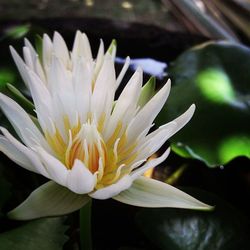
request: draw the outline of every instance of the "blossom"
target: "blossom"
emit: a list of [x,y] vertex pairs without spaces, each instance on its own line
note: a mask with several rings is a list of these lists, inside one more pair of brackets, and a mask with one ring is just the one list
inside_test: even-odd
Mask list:
[[19,206],[10,213],[11,218],[22,219],[27,219],[68,213],[80,208],[92,197],[96,199],[107,199],[112,197],[117,200],[131,205],[150,207],[176,207],[202,209],[209,209],[207,205],[171,186],[155,180],[143,177],[142,174],[148,169],[156,166],[166,159],[170,150],[168,149],[158,158],[149,161],[149,157],[161,147],[167,139],[184,126],[191,118],[195,108],[194,104],[183,114],[174,120],[162,126],[153,132],[149,132],[155,118],[162,108],[168,96],[170,89],[170,80],[147,102],[143,101],[142,70],[138,68],[125,87],[117,100],[115,100],[115,93],[129,65],[129,58],[127,58],[122,70],[116,78],[114,63],[117,43],[113,42],[105,54],[102,40],[95,60],[92,53],[88,39],[85,34],[78,31],[75,38],[72,51],[69,51],[63,39],[59,33],[55,32],[52,41],[46,33],[43,37],[42,53],[40,57],[27,39],[23,48],[24,61],[11,46],[11,52],[18,69],[32,97],[37,115],[36,124],[20,105],[5,95],[0,94],[0,107],[13,126],[20,140],[11,135],[5,128],[0,128],[3,134],[0,138],[0,150],[16,163],[26,169],[42,175],[52,180],[37,189]]

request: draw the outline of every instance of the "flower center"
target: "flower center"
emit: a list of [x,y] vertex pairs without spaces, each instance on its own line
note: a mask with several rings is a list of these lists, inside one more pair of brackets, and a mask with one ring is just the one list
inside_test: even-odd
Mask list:
[[53,135],[45,133],[46,138],[57,158],[69,169],[73,168],[75,159],[79,159],[92,173],[97,175],[97,182],[96,189],[98,189],[116,182],[118,180],[126,174],[130,173],[132,169],[131,164],[135,159],[138,154],[134,151],[136,144],[126,147],[126,134],[122,128],[122,123],[118,123],[116,128],[110,138],[105,142],[101,134],[103,119],[97,125],[93,122],[88,122],[81,125],[79,123],[74,127],[70,129],[68,119],[65,119],[65,131],[68,131],[68,136],[66,139],[62,137],[58,129],[56,129]]
[[68,146],[65,155],[65,164],[70,170],[73,166],[75,158],[81,160],[89,169],[93,173],[99,170],[99,163],[104,166],[107,153],[106,146],[97,129],[95,125],[87,124],[83,124],[80,130],[77,135],[73,139],[70,129],[70,136]]

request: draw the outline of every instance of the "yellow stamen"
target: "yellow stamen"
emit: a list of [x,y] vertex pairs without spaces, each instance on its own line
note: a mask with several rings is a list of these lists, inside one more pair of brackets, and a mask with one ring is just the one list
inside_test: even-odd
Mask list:
[[134,152],[137,144],[135,143],[129,147],[127,144],[126,130],[123,130],[123,126],[121,121],[119,121],[113,133],[105,143],[101,135],[104,127],[106,117],[105,113],[101,115],[97,124],[95,125],[92,113],[88,113],[88,123],[81,124],[79,118],[77,124],[73,127],[71,126],[69,118],[66,115],[63,120],[64,122],[65,133],[67,136],[62,136],[57,128],[55,126],[55,133],[52,135],[47,132],[45,133],[46,139],[59,160],[63,162],[68,169],[72,169],[74,165],[75,159],[81,160],[84,164],[92,173],[97,175],[97,183],[95,188],[98,189],[116,182],[125,175],[131,172],[131,165],[138,155]]

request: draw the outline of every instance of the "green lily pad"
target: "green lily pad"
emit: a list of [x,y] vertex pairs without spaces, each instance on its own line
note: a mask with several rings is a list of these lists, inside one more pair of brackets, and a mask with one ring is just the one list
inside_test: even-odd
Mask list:
[[214,211],[210,212],[204,212],[191,210],[175,209],[143,209],[136,215],[136,221],[139,228],[146,236],[158,249],[167,250],[236,250],[243,250],[250,249],[249,236],[249,220],[230,205],[219,198],[213,195],[203,191],[184,189],[198,198],[210,204],[216,205]]
[[63,244],[67,241],[68,237],[64,234],[68,227],[63,224],[64,220],[63,218],[49,218],[47,219],[42,219],[34,221],[27,223],[15,229],[8,231],[4,233],[0,234],[0,249],[3,250],[11,250],[9,249],[16,250],[59,250],[63,249]]
[[244,46],[227,42],[211,42],[196,47],[183,53],[169,68],[169,73],[173,83],[172,91],[166,105],[160,114],[156,123],[160,125],[172,119],[183,112],[194,102],[197,108],[193,118],[187,126],[171,139],[172,150],[184,157],[190,157],[204,161],[209,166],[218,166],[226,163],[238,156],[245,156],[250,158],[250,53],[250,49]]

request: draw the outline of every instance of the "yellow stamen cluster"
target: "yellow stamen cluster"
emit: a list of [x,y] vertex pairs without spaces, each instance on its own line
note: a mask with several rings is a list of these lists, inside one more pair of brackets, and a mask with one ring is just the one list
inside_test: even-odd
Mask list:
[[102,132],[106,115],[102,115],[97,125],[94,123],[93,119],[89,119],[87,123],[81,124],[79,121],[75,127],[70,127],[69,119],[65,116],[64,123],[65,131],[68,131],[68,135],[65,141],[57,128],[53,134],[46,132],[45,136],[56,157],[69,169],[73,168],[75,159],[82,161],[87,168],[94,174],[97,176],[97,180],[96,189],[102,188],[106,186],[114,183],[125,175],[132,171],[131,166],[138,154],[135,152],[136,142],[128,146],[126,142],[126,129],[123,128],[123,124],[119,121],[113,133],[106,141],[103,139]]

